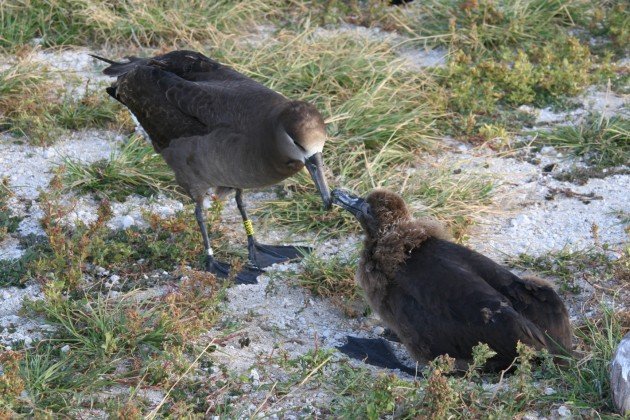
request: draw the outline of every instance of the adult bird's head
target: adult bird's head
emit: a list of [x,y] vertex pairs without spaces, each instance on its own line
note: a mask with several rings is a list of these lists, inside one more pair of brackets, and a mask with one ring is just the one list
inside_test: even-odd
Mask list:
[[285,165],[287,172],[296,173],[305,166],[309,172],[322,198],[325,209],[329,209],[332,204],[329,188],[324,173],[322,154],[323,147],[326,140],[325,124],[321,115],[313,105],[302,101],[293,101],[282,104],[277,116],[276,131],[275,135],[278,148],[277,153],[282,160],[281,164]]
[[343,208],[353,214],[361,224],[366,234],[370,237],[376,237],[380,232],[386,231],[400,223],[411,219],[411,215],[403,199],[397,194],[386,190],[378,189],[373,191],[364,199],[342,190],[336,189],[332,191],[333,203]]

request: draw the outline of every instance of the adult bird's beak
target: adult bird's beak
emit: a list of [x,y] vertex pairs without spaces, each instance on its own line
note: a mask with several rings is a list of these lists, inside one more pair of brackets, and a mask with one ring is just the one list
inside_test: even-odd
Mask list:
[[322,198],[324,205],[324,209],[328,210],[332,207],[332,202],[330,193],[324,173],[323,168],[323,164],[321,152],[318,152],[306,159],[305,164]]
[[332,202],[353,214],[359,221],[365,221],[368,216],[370,206],[366,200],[360,197],[354,195],[346,191],[336,189],[332,191]]

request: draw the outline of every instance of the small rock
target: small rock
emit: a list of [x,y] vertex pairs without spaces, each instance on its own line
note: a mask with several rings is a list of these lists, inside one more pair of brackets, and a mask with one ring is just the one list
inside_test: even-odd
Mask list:
[[96,273],[99,275],[104,276],[109,274],[109,271],[102,267],[98,266],[96,268]]
[[11,296],[11,294],[5,291],[2,291],[2,298],[5,299],[5,300],[10,298]]
[[252,369],[250,372],[249,378],[254,382],[258,382],[260,380],[260,376],[257,370],[256,369]]
[[61,349],[60,349],[62,353],[66,353],[70,351],[70,346],[68,345],[63,346]]
[[381,326],[377,326],[373,329],[373,333],[376,335],[382,335],[385,331],[385,329]]
[[33,340],[31,337],[25,337],[24,340],[24,345],[26,346],[30,346],[32,344]]
[[567,407],[565,405],[561,405],[558,409],[558,414],[562,417],[570,417],[571,415],[571,410]]
[[120,276],[113,274],[110,278],[111,284],[113,285],[118,283],[120,279]]
[[544,390],[544,394],[547,395],[552,395],[556,393],[556,392],[553,388],[549,387],[546,387]]
[[135,222],[132,216],[126,215],[127,216],[123,216],[119,221],[119,226],[123,229],[127,229],[134,225],[136,223]]

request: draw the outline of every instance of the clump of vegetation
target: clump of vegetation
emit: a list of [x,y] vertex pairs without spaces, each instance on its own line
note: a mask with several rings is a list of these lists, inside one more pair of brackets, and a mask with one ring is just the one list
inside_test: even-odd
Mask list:
[[33,272],[44,282],[59,283],[65,290],[72,290],[78,288],[83,276],[83,266],[90,253],[90,249],[94,243],[94,239],[103,234],[106,228],[106,222],[111,216],[111,209],[106,201],[99,207],[97,221],[88,227],[80,222],[75,230],[70,229],[64,225],[64,219],[71,211],[71,207],[61,205],[59,201],[61,190],[60,174],[56,174],[50,184],[50,191],[40,195],[44,216],[41,222],[48,238],[50,252],[43,255],[33,263]]
[[630,120],[620,116],[607,117],[603,115],[591,114],[579,125],[558,126],[549,132],[539,132],[534,144],[543,145],[550,145],[569,152],[584,159],[589,163],[598,167],[607,167],[627,164],[630,160]]
[[557,36],[561,28],[572,24],[571,6],[577,2],[548,1],[538,0],[524,2],[516,0],[475,0],[471,1],[453,0],[431,0],[410,5],[408,10],[401,10],[390,17],[392,23],[415,37],[431,40],[468,53],[481,54],[501,49],[502,47],[529,46],[545,40],[550,40]]
[[629,5],[624,0],[615,0],[611,1],[597,1],[590,14],[590,19],[586,19],[585,23],[592,34],[601,37],[608,37],[613,47],[622,54],[630,43],[630,14]]
[[8,200],[13,194],[8,184],[8,179],[4,179],[0,180],[0,242],[7,238],[9,234],[14,233],[17,229],[22,218],[13,215],[8,205]]
[[42,46],[75,45],[89,45],[95,43],[120,45],[125,43],[149,46],[164,44],[173,45],[180,43],[190,44],[198,41],[211,42],[215,45],[221,45],[215,40],[224,33],[246,28],[246,24],[251,23],[274,11],[274,2],[259,1],[234,3],[225,0],[208,3],[200,0],[190,1],[176,1],[165,3],[159,0],[141,1],[125,0],[115,3],[105,3],[88,0],[71,1],[65,0],[34,0],[15,2],[4,7],[0,19],[0,24],[3,28],[3,35],[0,39],[0,48],[14,50],[36,38]]
[[314,254],[310,254],[302,260],[303,269],[298,275],[298,280],[301,285],[309,290],[315,295],[330,299],[334,304],[342,308],[347,315],[356,317],[360,315],[364,312],[365,308],[360,290],[355,280],[355,274],[357,266],[358,256],[344,257],[336,256],[326,259],[321,258]]
[[93,127],[116,126],[119,116],[119,105],[98,92],[91,92],[88,88],[79,99],[68,93],[62,93],[63,87],[51,79],[49,72],[43,67],[31,64],[24,58],[0,72],[0,113],[5,118],[1,129],[20,136],[28,136],[31,143],[35,145],[46,145],[51,143],[62,130],[75,130]]
[[539,257],[535,257],[525,254],[521,254],[513,260],[509,261],[509,264],[522,269],[530,269],[538,273],[556,278],[560,280],[560,286],[562,290],[577,293],[581,291],[577,281],[578,277],[591,281],[599,283],[608,279],[613,275],[614,262],[610,260],[604,249],[591,249],[583,251],[574,251],[564,250],[555,252],[551,252]]
[[11,413],[10,408],[20,396],[24,388],[24,381],[20,375],[20,362],[24,355],[14,351],[0,349],[0,366],[2,366],[2,373],[0,376],[0,415],[9,419]]
[[163,192],[176,192],[173,173],[161,157],[153,149],[141,135],[132,135],[110,158],[93,163],[87,164],[66,158],[64,162],[65,169],[63,181],[66,189],[73,189],[85,193],[95,193],[106,198],[121,201],[131,194],[136,194],[147,196]]
[[[343,418],[362,418],[377,419],[394,412],[402,418],[445,418],[450,417],[475,418],[487,416],[510,417],[529,409],[539,410],[544,397],[541,388],[534,386],[534,381],[539,379],[544,371],[534,367],[533,361],[538,354],[525,346],[518,346],[519,355],[514,363],[515,373],[509,376],[485,374],[481,372],[485,362],[495,354],[486,344],[480,344],[473,349],[473,361],[463,375],[454,376],[455,360],[447,356],[441,356],[430,362],[420,377],[412,381],[402,380],[394,375],[380,375],[375,379],[365,371],[343,367],[336,373],[334,381],[338,396],[334,404],[330,404],[332,415]],[[362,404],[355,403],[362,400]]]
[[480,114],[491,113],[501,104],[516,107],[523,104],[545,105],[559,101],[564,97],[575,95],[580,92],[592,82],[590,69],[592,65],[589,49],[574,38],[568,37],[549,42],[542,46],[533,46],[525,50],[502,50],[494,60],[476,60],[468,54],[457,52],[443,73],[443,82],[447,88],[450,96],[449,105],[452,110],[464,115],[470,113]]
[[577,356],[568,360],[568,367],[554,366],[551,379],[559,390],[557,394],[552,395],[551,399],[561,402],[569,401],[578,408],[600,412],[615,412],[611,397],[609,378],[609,364],[621,339],[630,329],[630,320],[626,314],[615,312],[610,306],[601,305],[601,316],[594,318],[585,318],[583,324],[573,330],[578,340],[576,348]]
[[[35,413],[62,414],[68,415],[77,407],[89,401],[104,409],[107,402],[94,402],[94,396],[109,386],[121,383],[140,388],[144,386],[172,386],[176,378],[190,371],[193,364],[183,356],[183,351],[192,347],[189,340],[204,331],[216,321],[223,292],[212,275],[202,272],[186,271],[187,277],[172,291],[162,296],[141,298],[139,291],[131,291],[118,297],[78,295],[68,300],[54,283],[45,288],[46,300],[31,303],[31,309],[43,316],[57,331],[54,337],[40,342],[37,347],[19,352],[0,352],[0,358],[5,370],[5,375],[0,376],[0,390],[7,381],[7,392],[0,393],[0,409],[12,415],[31,415]],[[204,350],[209,353],[214,349],[210,343]],[[21,389],[28,391],[24,396]]]

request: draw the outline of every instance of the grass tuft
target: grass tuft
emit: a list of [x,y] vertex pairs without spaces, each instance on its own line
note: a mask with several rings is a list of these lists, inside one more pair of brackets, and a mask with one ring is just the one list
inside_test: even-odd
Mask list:
[[573,251],[564,250],[550,253],[537,257],[522,254],[508,263],[511,265],[523,269],[528,269],[533,270],[546,276],[554,277],[560,280],[560,288],[564,291],[569,291],[573,293],[579,293],[581,290],[577,282],[578,276],[581,275],[587,280],[597,282],[601,282],[609,279],[614,273],[615,264],[610,259],[604,249],[590,249],[583,251]]
[[620,313],[615,312],[613,308],[602,304],[601,308],[602,316],[595,319],[585,318],[584,324],[574,330],[575,335],[578,339],[577,354],[575,358],[570,358],[566,367],[556,366],[553,375],[557,377],[557,385],[561,392],[553,396],[558,402],[570,402],[574,407],[601,412],[613,412],[614,408],[611,397],[609,378],[609,365],[618,344],[626,332],[630,330],[630,319]]
[[603,115],[591,114],[580,125],[559,126],[549,132],[539,132],[535,144],[541,145],[551,145],[562,150],[566,150],[575,155],[581,157],[590,164],[600,167],[607,167],[627,164],[630,160],[630,120],[626,118],[615,116],[608,118]]
[[64,160],[65,171],[64,180],[65,189],[73,189],[85,193],[94,193],[107,198],[121,201],[131,194],[138,194],[144,196],[148,196],[162,192],[175,192],[174,175],[161,156],[157,154],[141,135],[132,135],[109,159],[100,161],[90,164],[86,164],[68,159]]
[[348,316],[355,317],[360,316],[365,310],[361,292],[355,280],[355,273],[357,268],[358,256],[354,255],[350,257],[346,257],[334,256],[330,258],[324,259],[314,254],[310,254],[302,260],[303,269],[298,275],[298,280],[301,285],[309,290],[314,294],[331,300],[333,304],[340,307]]
[[0,129],[18,136],[28,136],[30,144],[42,146],[51,144],[64,130],[77,130],[95,127],[118,127],[119,105],[105,97],[99,92],[90,92],[88,88],[81,97],[76,97],[64,90],[60,83],[54,81],[45,67],[29,63],[26,58],[0,71],[0,113],[4,118]]
[[571,25],[573,21],[570,7],[579,2],[575,1],[555,1],[535,0],[530,1],[508,0],[479,0],[472,1],[450,0],[432,0],[420,2],[415,2],[405,9],[401,9],[389,17],[391,23],[415,37],[446,45],[452,48],[471,53],[482,54],[505,47],[526,46],[536,44],[542,40],[551,40],[559,33],[561,27]]
[[233,32],[264,17],[273,11],[274,3],[257,0],[253,2],[234,2],[223,0],[209,3],[201,0],[164,2],[159,0],[142,1],[124,0],[114,3],[102,2],[91,0],[20,0],[3,6],[0,23],[3,28],[3,35],[0,39],[0,47],[12,51],[38,37],[40,44],[44,46],[104,44],[108,45],[131,44],[142,46],[172,45],[214,41],[225,32]]

